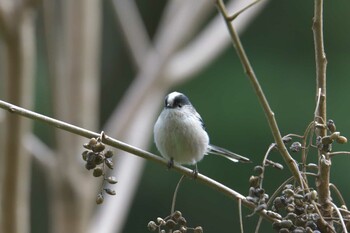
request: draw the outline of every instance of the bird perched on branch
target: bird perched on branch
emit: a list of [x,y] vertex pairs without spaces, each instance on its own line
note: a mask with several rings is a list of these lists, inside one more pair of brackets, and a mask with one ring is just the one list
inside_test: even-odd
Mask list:
[[[209,153],[222,156],[234,162],[252,162],[247,158],[220,147],[209,144],[209,137],[207,133],[202,119],[189,100],[188,97],[181,93],[177,92],[172,92],[165,97],[165,101],[164,108],[160,114],[154,126],[154,141],[159,151],[163,157],[169,160],[169,167],[173,166],[174,162],[180,164],[196,165],[204,156]],[[198,173],[196,166],[195,174]]]

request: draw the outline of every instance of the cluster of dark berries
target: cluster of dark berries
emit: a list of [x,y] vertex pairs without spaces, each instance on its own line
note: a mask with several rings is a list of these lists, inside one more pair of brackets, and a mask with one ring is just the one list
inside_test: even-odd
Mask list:
[[328,152],[330,152],[332,149],[332,143],[335,141],[340,144],[344,144],[347,143],[347,138],[344,136],[340,135],[340,132],[336,131],[336,127],[334,121],[330,119],[330,120],[327,121],[327,128],[330,134],[325,136],[316,138],[316,146],[325,153]]
[[[318,149],[324,153],[327,153],[332,151],[332,146],[333,142],[336,142],[340,144],[344,144],[348,142],[346,137],[341,135],[340,132],[336,131],[336,127],[334,121],[330,119],[329,119],[325,125],[317,123],[316,122],[315,127],[319,129],[327,129],[329,133],[329,135],[323,136],[324,137],[318,136],[316,139],[316,145]],[[290,147],[291,152],[299,152],[302,148],[303,150],[302,144],[299,142],[293,142]]]
[[254,209],[254,213],[258,211],[260,211],[267,208],[267,202],[269,197],[268,194],[266,194],[264,189],[260,187],[260,177],[263,173],[264,169],[262,166],[256,166],[254,169],[255,172],[258,173],[258,176],[251,176],[249,180],[250,186],[249,191],[249,195],[245,198],[249,201],[252,202],[258,206]]
[[97,204],[101,204],[104,200],[103,191],[111,196],[116,194],[115,190],[109,188],[105,188],[104,186],[106,182],[110,184],[116,184],[117,182],[116,178],[112,176],[107,176],[106,168],[113,169],[113,164],[112,160],[113,152],[110,150],[105,150],[105,146],[102,142],[102,138],[104,135],[102,132],[101,137],[95,138],[91,138],[87,144],[86,142],[83,146],[86,150],[82,153],[82,157],[85,162],[86,160],[85,169],[89,170],[93,169],[93,177],[102,177],[103,179],[100,193],[97,195],[96,202]]
[[164,218],[158,217],[156,221],[150,221],[147,226],[149,231],[154,232],[158,230],[158,232],[163,233],[171,232],[174,233],[185,233],[189,232],[198,233],[203,233],[203,230],[201,226],[198,226],[194,228],[190,227],[187,226],[187,222],[180,211],[176,211],[172,214]]
[[283,216],[280,220],[273,223],[273,228],[281,233],[283,232],[290,233],[288,232],[297,233],[320,233],[319,227],[317,225],[320,219],[318,212],[316,209],[317,191],[313,190],[309,192],[304,193],[300,187],[293,188],[295,187],[291,184],[287,184],[283,189],[280,196],[276,197],[273,202],[272,211],[280,214]]

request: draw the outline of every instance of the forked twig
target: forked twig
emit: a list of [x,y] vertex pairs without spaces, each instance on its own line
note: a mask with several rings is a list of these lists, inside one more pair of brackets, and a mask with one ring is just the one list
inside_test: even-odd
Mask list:
[[228,29],[235,49],[241,62],[245,72],[249,79],[263,109],[271,130],[273,136],[277,146],[282,156],[293,175],[297,181],[301,184],[303,183],[302,178],[300,174],[297,166],[294,160],[290,155],[283,142],[276,119],[275,120],[275,115],[270,106],[261,87],[252,67],[243,47],[239,37],[230,20],[227,19],[229,18],[224,4],[222,0],[217,0],[217,5],[219,10],[223,16]]

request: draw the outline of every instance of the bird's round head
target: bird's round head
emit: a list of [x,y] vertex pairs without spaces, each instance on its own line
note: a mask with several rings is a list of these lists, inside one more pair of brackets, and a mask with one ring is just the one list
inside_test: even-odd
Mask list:
[[173,92],[169,94],[165,97],[165,108],[182,108],[182,107],[187,105],[191,105],[190,101],[189,101],[188,97],[181,93],[177,92]]

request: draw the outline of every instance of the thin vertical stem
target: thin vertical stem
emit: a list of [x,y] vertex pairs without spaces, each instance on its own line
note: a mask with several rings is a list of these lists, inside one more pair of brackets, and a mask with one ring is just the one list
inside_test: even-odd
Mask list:
[[[318,101],[316,108],[317,109],[316,113],[315,118],[321,124],[325,122],[327,118],[326,111],[326,71],[327,61],[324,49],[323,26],[323,0],[314,0],[314,6],[313,31],[315,51],[316,69],[316,98]],[[328,219],[332,219],[332,207],[331,203],[329,186],[330,172],[331,161],[329,159],[328,155],[319,150],[319,172],[318,176],[316,180],[316,184],[318,193],[318,201],[321,206],[321,211],[324,217],[331,217]],[[327,132],[326,128],[316,129],[316,135],[321,137],[325,136]],[[332,221],[328,223],[332,226]]]

